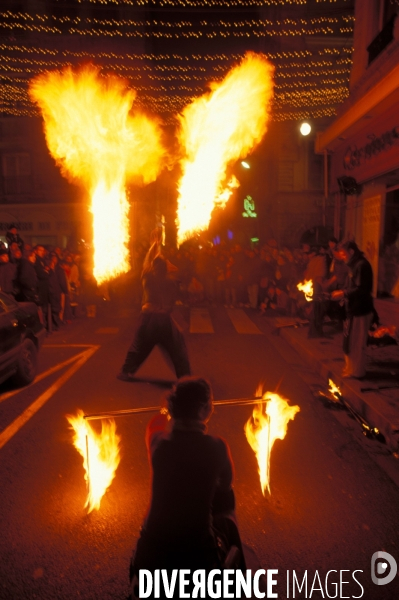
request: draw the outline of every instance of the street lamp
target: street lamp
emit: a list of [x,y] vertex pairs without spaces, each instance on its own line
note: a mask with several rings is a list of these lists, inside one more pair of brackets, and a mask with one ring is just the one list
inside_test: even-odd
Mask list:
[[311,131],[311,125],[307,122],[303,122],[300,127],[300,133],[304,136],[308,136]]

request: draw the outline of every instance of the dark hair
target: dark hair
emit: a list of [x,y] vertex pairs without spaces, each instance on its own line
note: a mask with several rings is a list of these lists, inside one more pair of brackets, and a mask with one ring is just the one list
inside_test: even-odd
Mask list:
[[354,241],[351,240],[346,242],[342,245],[343,249],[347,251],[352,250],[356,253],[360,252],[360,251],[357,245]]
[[202,409],[212,402],[212,392],[210,384],[206,379],[200,377],[188,376],[184,376],[178,380],[167,397],[169,411],[172,417],[176,419],[198,419]]
[[157,256],[153,261],[153,270],[158,274],[164,276],[166,276],[167,272],[167,265],[165,259],[161,256]]
[[330,236],[328,240],[328,242],[332,242],[336,244],[338,244],[338,241],[336,237],[332,236]]

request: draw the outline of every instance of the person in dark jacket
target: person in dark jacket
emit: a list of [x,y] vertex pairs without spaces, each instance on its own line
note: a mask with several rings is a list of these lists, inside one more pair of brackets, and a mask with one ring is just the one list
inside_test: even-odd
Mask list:
[[12,244],[17,244],[17,245],[23,254],[24,248],[24,242],[18,233],[17,226],[16,228],[15,224],[11,224],[9,228],[6,233],[6,239],[8,247],[9,248],[11,248]]
[[176,283],[168,277],[166,260],[159,253],[159,242],[155,239],[144,262],[142,278],[143,292],[142,308],[133,342],[129,348],[121,371],[117,377],[124,381],[134,380],[134,375],[140,366],[147,358],[155,346],[159,346],[172,362],[176,373],[177,378],[190,374],[190,366],[184,338],[172,317],[171,313],[177,298],[177,292]]
[[366,373],[366,349],[368,334],[373,318],[374,310],[372,294],[373,284],[373,274],[371,265],[354,241],[348,241],[342,248],[344,258],[349,270],[344,290],[337,290],[331,293],[332,299],[337,300],[345,299],[346,318],[344,324],[344,333],[343,346],[345,358],[345,368],[343,372],[343,377],[364,378]]
[[199,377],[183,377],[177,382],[167,398],[167,408],[149,422],[146,433],[146,441],[152,477],[150,504],[131,564],[131,580],[142,569],[204,569],[221,568],[223,559],[218,552],[218,540],[223,540],[226,550],[233,544],[240,552],[237,567],[245,570],[245,561],[235,516],[235,500],[233,488],[233,465],[228,444],[221,438],[207,434],[207,424],[213,412],[213,397],[209,382]]
[[14,296],[16,290],[15,285],[15,281],[17,277],[17,268],[16,264],[10,263],[8,253],[6,249],[2,249],[4,250],[0,250],[0,290],[9,295]]
[[19,292],[16,299],[20,301],[27,301],[39,304],[38,289],[38,280],[35,267],[36,257],[36,253],[32,249],[26,258],[21,258],[18,269],[17,283],[18,281]]
[[46,325],[46,329],[49,329],[48,317],[49,295],[49,267],[46,260],[46,249],[41,245],[37,245],[35,248],[36,258],[35,267],[38,280],[38,285],[39,305],[41,306],[43,313],[44,321]]
[[51,308],[52,328],[56,330],[63,324],[60,315],[62,308],[62,301],[61,303],[62,294],[68,293],[68,288],[65,273],[59,264],[58,258],[56,254],[52,254],[50,258],[48,282],[49,284],[49,300]]

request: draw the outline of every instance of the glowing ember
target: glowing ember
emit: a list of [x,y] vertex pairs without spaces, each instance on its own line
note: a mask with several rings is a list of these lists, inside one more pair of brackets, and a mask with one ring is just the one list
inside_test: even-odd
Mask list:
[[67,419],[71,425],[75,433],[73,440],[74,445],[82,456],[85,472],[85,479],[88,485],[88,493],[85,505],[88,507],[88,512],[100,508],[101,499],[113,480],[115,473],[120,461],[119,449],[120,437],[116,433],[116,426],[114,420],[102,421],[102,428],[101,433],[96,433],[89,424],[83,417],[84,413],[79,410],[77,416],[68,415]]
[[339,387],[330,379],[329,380],[329,388],[328,390],[335,400],[339,400],[341,396],[341,391]]
[[179,185],[177,220],[179,245],[197,232],[207,229],[214,206],[224,207],[232,192],[232,187],[237,187],[238,182],[235,178],[226,183],[226,172],[228,165],[240,158],[244,158],[261,140],[265,133],[273,90],[273,68],[263,55],[248,52],[242,63],[231,71],[221,83],[212,83],[210,92],[196,100],[185,108],[180,118],[179,140],[185,154],[182,164],[183,175]]
[[[257,404],[254,409],[252,417],[249,419],[244,428],[247,439],[257,458],[262,492],[265,496],[266,487],[270,495],[270,457],[272,448],[276,439],[284,439],[287,431],[288,422],[294,418],[296,414],[300,410],[299,406],[290,406],[287,401],[276,393],[267,392],[262,395],[268,401]],[[256,395],[261,395],[263,390],[258,390]]]
[[312,280],[305,280],[304,283],[299,283],[297,286],[298,290],[303,291],[305,295],[306,300],[308,301],[312,301],[313,299],[313,284]]
[[129,204],[127,200],[125,186],[128,180],[144,184],[154,180],[159,172],[164,154],[160,141],[160,127],[157,122],[137,113],[129,115],[136,93],[128,88],[125,81],[114,76],[102,77],[94,66],[87,66],[76,73],[69,67],[61,72],[47,72],[32,80],[29,91],[31,99],[39,105],[43,115],[47,144],[50,152],[60,167],[63,175],[72,181],[82,183],[90,193],[93,219],[94,275],[99,284],[129,270],[128,239],[128,216]]

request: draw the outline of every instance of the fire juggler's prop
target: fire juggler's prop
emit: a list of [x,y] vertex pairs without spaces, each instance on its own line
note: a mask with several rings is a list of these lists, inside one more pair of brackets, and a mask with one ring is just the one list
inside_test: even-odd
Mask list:
[[326,393],[325,391],[319,390],[318,394],[333,403],[338,403],[345,408],[357,423],[361,426],[362,432],[365,436],[374,438],[382,441],[383,436],[377,428],[371,425],[360,415],[356,412],[343,396],[339,387],[329,378],[329,387]]
[[[157,406],[150,406],[122,410],[85,414],[79,409],[77,416],[68,415],[67,419],[74,431],[73,443],[83,458],[87,488],[86,506],[89,513],[94,509],[99,509],[102,497],[111,484],[120,461],[120,437],[116,433],[115,417],[121,417],[153,412],[167,412],[165,407]],[[213,401],[214,406],[235,406],[256,405],[252,416],[246,424],[245,429],[247,438],[257,457],[263,495],[267,489],[270,494],[270,454],[275,440],[284,438],[286,434],[288,421],[292,419],[299,410],[299,406],[289,406],[288,402],[276,393],[267,392],[262,394],[260,389],[254,398],[238,398]],[[102,429],[100,433],[95,432],[88,421],[102,420]]]
[[[262,400],[258,401],[253,411],[253,415],[247,422],[244,429],[248,441],[256,456],[258,463],[258,467],[262,492],[264,496],[266,491],[271,495],[270,484],[270,461],[271,451],[276,440],[285,438],[287,431],[288,422],[294,419],[295,415],[300,410],[299,406],[290,406],[287,400],[276,393],[266,392],[262,396]],[[261,390],[257,389],[257,396],[261,395]]]
[[112,75],[102,76],[99,69],[93,66],[87,66],[76,71],[69,67],[61,71],[43,73],[31,81],[29,91],[32,101],[38,104],[43,115],[46,140],[50,153],[60,168],[63,175],[71,181],[83,185],[90,196],[90,208],[93,218],[94,276],[99,284],[130,270],[128,249],[129,233],[128,211],[129,205],[126,194],[127,181],[143,185],[155,180],[161,169],[165,152],[161,143],[161,128],[157,120],[146,116],[137,111],[130,113],[137,93],[122,79]]
[[302,283],[298,283],[297,288],[298,290],[303,292],[305,296],[306,301],[311,302],[313,299],[313,281],[311,280],[306,280]]

